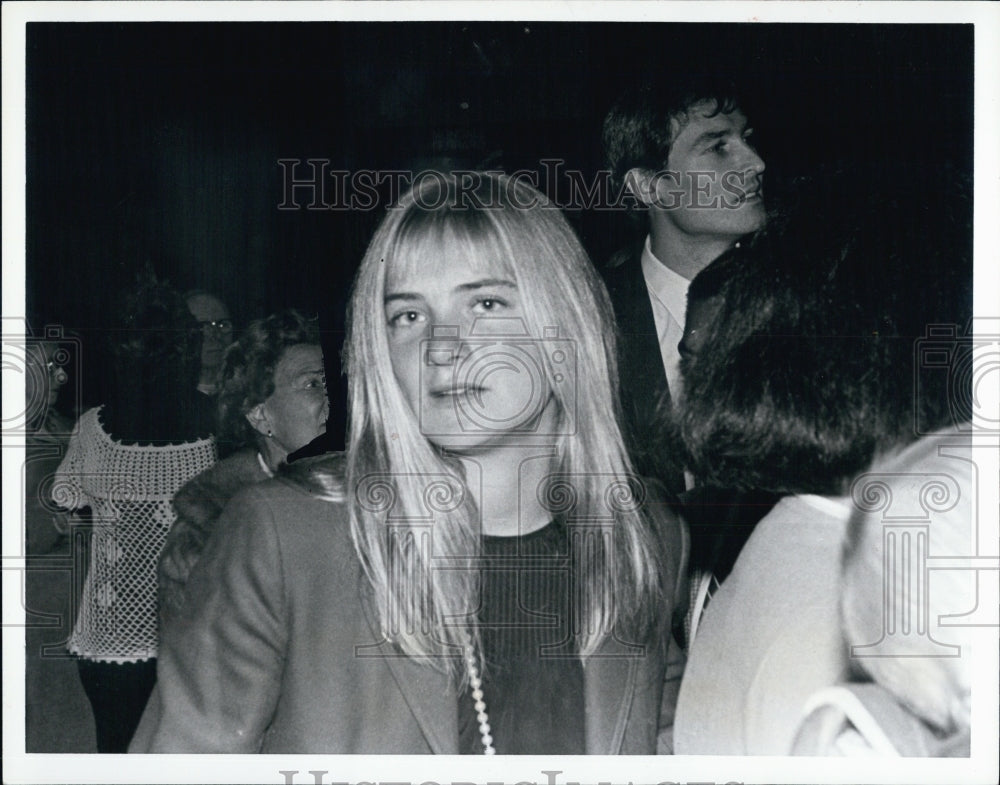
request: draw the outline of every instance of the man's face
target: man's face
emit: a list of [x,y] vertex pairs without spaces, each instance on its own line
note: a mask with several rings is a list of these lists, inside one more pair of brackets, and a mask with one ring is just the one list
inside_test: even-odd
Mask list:
[[746,117],[739,111],[714,114],[717,103],[709,100],[692,105],[685,118],[674,121],[676,127],[666,169],[654,176],[655,198],[652,204],[676,229],[687,235],[734,239],[760,229],[766,221],[762,187],[762,174],[766,165],[749,142],[750,132]]

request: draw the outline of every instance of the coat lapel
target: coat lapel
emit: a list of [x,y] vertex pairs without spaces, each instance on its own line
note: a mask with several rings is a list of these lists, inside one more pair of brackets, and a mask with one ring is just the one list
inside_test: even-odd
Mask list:
[[654,317],[641,267],[641,249],[620,266],[608,271],[606,279],[622,338],[620,375],[624,383],[623,397],[628,399],[636,414],[649,417],[661,404],[661,399],[669,398]]
[[458,754],[457,702],[458,697],[447,675],[400,653],[392,643],[385,639],[382,633],[372,591],[366,579],[362,577],[359,589],[366,618],[373,635],[372,640],[381,641],[371,646],[366,656],[383,656],[407,705],[434,754]]
[[598,651],[584,661],[586,750],[587,754],[617,755],[621,750],[625,731],[634,696],[638,668],[642,656],[636,656],[635,648],[618,642],[613,636],[608,638]]
[[630,451],[640,474],[659,478],[673,494],[684,491],[684,475],[667,454],[674,452],[665,441],[666,435],[661,429],[670,406],[670,397],[652,309],[641,267],[642,246],[638,246],[626,259],[623,253],[617,266],[605,268],[603,272],[613,306],[621,338],[619,349],[619,379],[622,408]]

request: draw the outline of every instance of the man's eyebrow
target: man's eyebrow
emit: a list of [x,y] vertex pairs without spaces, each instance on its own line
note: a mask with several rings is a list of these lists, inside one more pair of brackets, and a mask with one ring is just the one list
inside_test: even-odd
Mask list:
[[692,147],[699,147],[705,143],[721,139],[734,134],[734,130],[730,128],[726,128],[715,131],[710,131],[704,132],[698,136],[692,144]]
[[731,127],[721,128],[717,130],[704,132],[695,139],[691,146],[693,148],[700,146],[705,143],[718,140],[731,135],[736,135],[743,136],[750,127],[748,118],[743,118],[735,121],[735,126]]

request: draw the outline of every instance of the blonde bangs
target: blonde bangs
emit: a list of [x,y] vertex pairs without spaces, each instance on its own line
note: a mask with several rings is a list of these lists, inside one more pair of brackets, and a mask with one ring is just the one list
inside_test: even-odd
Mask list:
[[425,209],[413,206],[401,222],[385,254],[386,275],[407,276],[411,274],[432,275],[440,273],[449,262],[460,261],[474,269],[480,269],[493,275],[504,275],[518,283],[513,257],[513,250],[505,240],[497,225],[484,211],[451,208]]

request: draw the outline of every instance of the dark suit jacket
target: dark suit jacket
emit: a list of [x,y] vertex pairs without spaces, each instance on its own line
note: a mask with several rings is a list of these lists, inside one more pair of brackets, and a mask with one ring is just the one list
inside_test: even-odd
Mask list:
[[669,427],[671,400],[662,359],[653,312],[641,267],[642,242],[616,254],[602,271],[614,307],[619,330],[619,375],[626,434],[631,454],[640,474],[659,479],[675,498],[675,509],[689,525],[691,540],[690,570],[711,570],[721,581],[726,577],[757,522],[774,506],[778,496],[760,491],[737,492],[730,489],[701,486],[686,492],[681,446]]
[[[281,753],[458,753],[458,694],[446,675],[403,655],[384,642],[369,586],[351,542],[345,505],[318,499],[284,478],[249,486],[229,503],[187,585],[187,605],[162,628],[158,664],[158,682],[130,748],[131,752]],[[672,723],[680,667],[665,680],[668,656],[661,645],[648,644],[638,656],[610,637],[602,649],[584,663],[586,750],[593,754],[651,754],[672,749],[665,725]],[[683,530],[673,517],[665,544],[672,548],[672,579],[677,579],[683,550]]]
[[661,354],[654,317],[641,267],[642,244],[617,253],[602,271],[614,309],[619,331],[619,380],[627,443],[638,473],[659,479],[671,494],[680,495],[685,491],[683,466],[676,443],[672,444],[667,427],[670,408],[670,396]]

